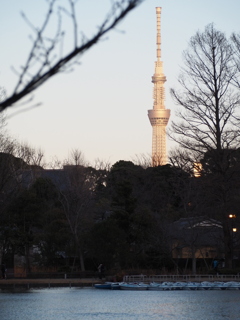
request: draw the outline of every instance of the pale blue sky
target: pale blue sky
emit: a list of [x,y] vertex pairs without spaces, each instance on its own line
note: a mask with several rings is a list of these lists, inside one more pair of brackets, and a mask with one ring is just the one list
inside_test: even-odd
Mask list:
[[[67,158],[73,149],[79,149],[84,153],[87,160],[93,163],[96,158],[114,163],[119,160],[131,160],[135,155],[151,153],[151,143],[152,129],[147,116],[147,110],[153,107],[151,78],[154,72],[154,64],[156,52],[156,20],[155,7],[162,6],[162,58],[167,79],[166,86],[166,108],[171,109],[172,119],[176,108],[169,94],[169,89],[176,85],[179,68],[182,63],[182,51],[187,48],[187,43],[197,30],[203,30],[206,25],[213,22],[217,28],[224,32],[229,36],[233,31],[240,32],[240,22],[239,18],[240,6],[240,0],[146,0],[143,4],[134,11],[122,22],[117,31],[111,32],[106,40],[94,47],[81,58],[81,65],[76,67],[73,72],[56,76],[49,81],[35,93],[35,102],[42,102],[42,106],[30,111],[27,111],[9,118],[8,123],[9,132],[20,141],[27,142],[34,147],[43,149],[48,162],[55,156],[62,160]],[[1,23],[0,34],[1,48],[0,85],[5,87],[10,94],[17,78],[11,70],[11,66],[18,67],[25,62],[30,44],[29,36],[32,32],[20,16],[20,10],[24,11],[35,25],[40,25],[45,13],[46,4],[45,0],[0,0],[1,8]],[[79,14],[79,29],[90,36],[105,16],[110,0],[79,0],[78,4]],[[168,142],[168,150],[172,144]]]

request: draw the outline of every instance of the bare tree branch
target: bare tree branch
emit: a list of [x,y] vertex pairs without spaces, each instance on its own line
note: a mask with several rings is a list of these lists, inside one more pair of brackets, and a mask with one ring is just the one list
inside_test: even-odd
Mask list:
[[[19,74],[19,78],[12,95],[0,102],[0,112],[9,107],[13,106],[22,99],[35,90],[53,76],[61,72],[69,70],[70,66],[77,63],[79,57],[83,55],[86,51],[99,42],[107,33],[115,28],[128,14],[130,12],[143,2],[145,0],[125,0],[113,1],[111,8],[105,19],[99,27],[96,33],[89,39],[84,38],[83,36],[79,45],[78,24],[75,8],[77,2],[73,0],[68,0],[70,8],[70,12],[65,8],[58,8],[59,19],[56,33],[53,38],[46,38],[45,33],[46,29],[49,24],[52,17],[55,12],[56,0],[51,0],[45,20],[40,28],[35,27],[23,14],[25,20],[29,25],[35,34],[35,38],[26,62]],[[71,18],[73,25],[73,36],[74,40],[73,49],[67,54],[63,56],[57,56],[56,51],[57,47],[61,45],[64,35],[61,24],[61,12],[67,13]]]

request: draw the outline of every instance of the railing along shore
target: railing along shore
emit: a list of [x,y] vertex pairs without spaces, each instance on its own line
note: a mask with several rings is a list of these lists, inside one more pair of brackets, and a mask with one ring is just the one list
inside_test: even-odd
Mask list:
[[123,281],[126,282],[142,282],[146,283],[153,282],[174,281],[197,281],[195,282],[202,281],[227,281],[234,280],[239,281],[240,279],[240,274],[235,275],[225,274],[206,275],[206,274],[202,275],[199,274],[195,275],[126,275],[123,277]]

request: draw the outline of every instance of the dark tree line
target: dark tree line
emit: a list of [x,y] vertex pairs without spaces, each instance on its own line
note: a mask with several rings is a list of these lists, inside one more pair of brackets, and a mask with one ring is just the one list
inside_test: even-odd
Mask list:
[[[230,231],[230,220],[225,221],[219,206],[219,200],[223,195],[213,188],[214,175],[210,174],[196,178],[181,169],[168,165],[164,166],[144,168],[129,161],[118,161],[108,170],[100,169],[79,165],[69,165],[59,170],[47,170],[26,165],[24,169],[20,166],[18,172],[18,187],[16,191],[16,182],[11,178],[11,182],[2,189],[1,194],[14,192],[9,202],[6,198],[1,198],[2,202],[0,220],[0,243],[2,260],[17,255],[24,256],[27,273],[40,268],[75,271],[96,270],[98,264],[102,263],[110,270],[147,269],[175,269],[177,261],[173,259],[172,251],[181,243],[191,248],[194,259],[196,251],[201,249],[202,238],[207,232],[210,236],[211,231],[197,231],[190,222],[197,218],[212,219]],[[189,224],[188,228],[179,235],[176,243],[175,222],[185,218]],[[239,200],[239,188],[233,183],[237,191],[230,197],[232,213],[236,212]],[[215,246],[220,247],[231,245],[222,233],[220,238],[215,240]],[[11,156],[11,161],[1,164],[8,167],[15,158]],[[0,160],[5,158],[6,154],[1,154]],[[238,225],[239,216],[233,222]],[[230,246],[227,252],[232,253]],[[239,173],[235,178],[239,180]]]
[[[155,239],[164,238],[165,224],[172,221],[178,217],[181,204],[181,200],[176,192],[175,188],[178,184],[178,176],[184,173],[169,166],[145,169],[131,162],[119,161],[110,170],[96,169],[79,165],[67,166],[61,170],[45,170],[38,168],[27,167],[23,170],[19,169],[20,188],[11,200],[1,211],[1,222],[0,226],[2,257],[17,254],[25,257],[27,269],[30,273],[32,265],[63,267],[67,265],[71,268],[84,270],[97,265],[100,261],[110,268],[133,268],[144,266],[160,265],[164,262],[152,256],[154,252],[159,252],[164,245]],[[170,259],[170,251],[165,250],[165,259]],[[61,262],[61,255],[69,258]],[[10,190],[8,185],[2,193]],[[0,158],[4,158],[4,153]]]

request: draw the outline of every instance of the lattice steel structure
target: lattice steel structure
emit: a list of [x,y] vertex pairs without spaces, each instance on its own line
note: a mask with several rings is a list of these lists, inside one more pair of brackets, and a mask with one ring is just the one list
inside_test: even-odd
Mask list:
[[148,116],[153,129],[152,136],[152,165],[154,166],[163,165],[167,164],[167,159],[166,136],[166,127],[168,123],[170,116],[170,110],[165,108],[165,92],[164,83],[166,82],[166,78],[163,72],[163,63],[161,60],[161,27],[160,23],[161,15],[161,7],[156,7],[157,25],[157,42],[156,40],[157,48],[157,60],[155,63],[155,72],[152,78],[152,83],[154,84],[153,93],[153,97],[154,101],[153,105],[153,109],[148,110]]

